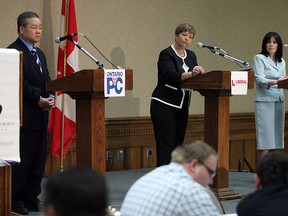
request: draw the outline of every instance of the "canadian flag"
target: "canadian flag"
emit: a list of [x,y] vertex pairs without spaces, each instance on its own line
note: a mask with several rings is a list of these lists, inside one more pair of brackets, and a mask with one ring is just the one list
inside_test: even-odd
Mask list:
[[[58,91],[55,97],[55,106],[52,111],[49,123],[48,128],[51,132],[51,140],[50,149],[51,153],[58,157],[61,157],[61,153],[64,159],[76,132],[75,101],[69,96]],[[58,52],[57,75],[57,79],[71,74],[79,70],[78,53],[78,48],[69,40],[63,40],[59,45]],[[77,27],[74,0],[62,0],[61,18],[60,33],[61,36],[69,34],[77,33]],[[75,42],[78,42],[78,36],[76,35],[72,37]]]

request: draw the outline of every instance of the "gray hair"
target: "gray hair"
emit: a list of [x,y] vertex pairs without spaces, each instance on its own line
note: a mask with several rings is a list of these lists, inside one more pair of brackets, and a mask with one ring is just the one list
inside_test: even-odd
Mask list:
[[20,28],[21,26],[26,27],[26,26],[28,23],[28,19],[31,18],[39,18],[39,15],[37,13],[29,11],[27,11],[22,13],[18,16],[17,21],[17,29],[18,33],[20,32]]
[[195,159],[201,162],[203,162],[211,155],[216,155],[214,156],[219,157],[217,153],[211,146],[204,142],[199,140],[197,140],[193,142],[192,143],[179,145],[179,146],[175,148],[171,155],[172,159],[171,160],[171,162],[181,163],[180,164],[188,163],[192,160]]

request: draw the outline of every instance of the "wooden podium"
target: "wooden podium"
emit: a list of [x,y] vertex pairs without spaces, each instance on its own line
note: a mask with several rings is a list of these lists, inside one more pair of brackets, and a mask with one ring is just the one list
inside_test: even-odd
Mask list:
[[[51,81],[47,84],[47,91],[62,91],[62,93],[67,93],[71,98],[76,99],[76,159],[77,165],[83,165],[94,169],[100,172],[104,175],[106,171],[105,148],[105,138],[106,134],[105,125],[105,113],[104,80],[104,69],[98,69],[96,70],[83,70],[62,78]],[[133,73],[132,69],[125,69],[125,90],[132,90],[133,86]]]
[[[204,137],[204,141],[213,147],[218,153],[219,158],[218,161],[217,172],[212,189],[217,197],[221,200],[228,199],[234,199],[242,197],[244,196],[233,191],[229,186],[228,182],[229,160],[229,101],[231,94],[231,71],[212,71],[197,76],[193,78],[183,81],[181,85],[182,88],[187,88],[195,90],[205,97],[205,104]],[[248,89],[252,89],[254,86],[254,71],[248,71]]]
[[12,178],[12,167],[9,165],[1,167],[0,168],[0,210],[0,216],[9,216],[11,215],[11,211],[12,195],[12,184],[11,186]]
[[278,85],[277,83],[279,89],[280,88],[288,89],[288,79],[284,79],[286,80],[278,81]]

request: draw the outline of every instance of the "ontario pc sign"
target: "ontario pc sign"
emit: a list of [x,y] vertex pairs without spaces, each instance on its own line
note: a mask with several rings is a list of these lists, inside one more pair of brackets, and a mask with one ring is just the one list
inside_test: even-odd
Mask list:
[[107,97],[121,97],[125,96],[125,69],[105,69],[104,72],[104,96]]

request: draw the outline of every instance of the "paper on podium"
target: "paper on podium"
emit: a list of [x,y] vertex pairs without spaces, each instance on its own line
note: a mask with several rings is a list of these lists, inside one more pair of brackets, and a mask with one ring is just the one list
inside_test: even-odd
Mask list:
[[247,95],[248,83],[248,75],[247,71],[231,71],[231,95]]
[[3,160],[0,164],[5,165],[5,161],[9,161],[20,162],[19,149],[19,139],[20,123],[19,104],[20,72],[20,52],[14,49],[10,49],[0,48],[0,69],[1,73],[0,86],[0,160]]

